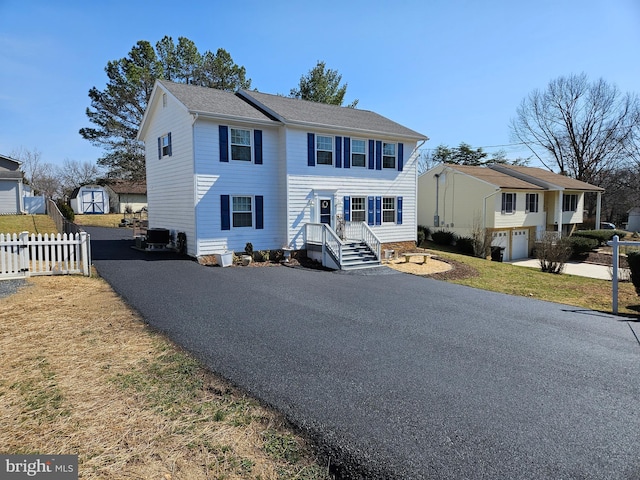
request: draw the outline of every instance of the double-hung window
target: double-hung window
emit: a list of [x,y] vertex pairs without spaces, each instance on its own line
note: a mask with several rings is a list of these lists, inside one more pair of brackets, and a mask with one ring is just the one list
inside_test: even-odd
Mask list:
[[396,197],[382,197],[382,223],[396,223]]
[[358,139],[351,139],[351,167],[366,167],[366,141]]
[[350,218],[352,222],[362,222],[366,221],[366,197],[351,197],[351,207]]
[[158,138],[158,155],[160,159],[166,156],[172,156],[171,139],[171,132]]
[[577,209],[578,199],[578,195],[576,194],[568,194],[563,196],[563,211],[576,211]]
[[320,165],[333,165],[333,137],[323,136],[318,135],[316,138],[316,163]]
[[252,196],[234,196],[232,199],[232,211],[233,227],[252,227],[252,220],[253,216],[252,205]]
[[234,128],[230,128],[231,136],[231,160],[247,161],[251,162],[252,160],[251,131],[249,130]]
[[516,207],[516,193],[502,193],[502,203],[501,214],[514,214]]
[[526,213],[536,213],[539,211],[538,200],[538,194],[535,194],[530,193],[526,194],[526,203],[525,208]]
[[382,150],[382,168],[389,168],[396,169],[396,143],[383,143]]

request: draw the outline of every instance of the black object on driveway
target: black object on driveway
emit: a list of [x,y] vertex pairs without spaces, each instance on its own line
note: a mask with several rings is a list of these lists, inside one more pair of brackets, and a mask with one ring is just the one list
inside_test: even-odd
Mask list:
[[567,479],[640,478],[640,417],[637,404],[640,397],[640,346],[633,333],[636,325],[614,316],[536,300],[487,292],[405,274],[365,275],[342,275],[331,272],[284,268],[232,268],[204,267],[183,257],[132,251],[128,230],[90,228],[95,263],[100,275],[153,326],[201,359],[207,366],[281,412],[309,435],[334,465],[340,478],[385,479]]

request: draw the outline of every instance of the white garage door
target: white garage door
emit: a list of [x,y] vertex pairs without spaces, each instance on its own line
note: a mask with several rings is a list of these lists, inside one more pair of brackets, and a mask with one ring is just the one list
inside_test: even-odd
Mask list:
[[528,254],[529,232],[526,228],[521,230],[512,230],[512,256],[511,260],[521,259],[524,258],[528,258]]
[[509,249],[509,230],[503,231],[494,231],[492,234],[492,238],[491,247],[502,247],[503,249],[502,254],[503,252],[503,261],[508,261]]

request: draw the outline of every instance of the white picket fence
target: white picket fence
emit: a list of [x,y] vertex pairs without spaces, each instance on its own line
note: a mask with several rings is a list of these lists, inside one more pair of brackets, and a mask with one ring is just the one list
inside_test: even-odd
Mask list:
[[74,234],[30,234],[26,231],[19,234],[0,234],[0,279],[19,278],[35,275],[80,274],[90,277],[90,249],[89,236],[85,231]]

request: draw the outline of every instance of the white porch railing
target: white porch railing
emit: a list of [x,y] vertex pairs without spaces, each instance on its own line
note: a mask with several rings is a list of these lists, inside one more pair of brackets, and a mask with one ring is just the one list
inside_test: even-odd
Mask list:
[[326,253],[330,253],[338,264],[342,266],[342,251],[346,241],[353,241],[364,242],[371,250],[375,254],[377,259],[381,259],[381,242],[369,226],[364,222],[345,222],[344,229],[345,240],[341,239],[335,231],[330,226],[323,224],[309,223],[305,225],[305,242],[311,244],[322,245],[322,249],[323,258]]
[[33,275],[76,274],[90,276],[90,262],[89,235],[85,232],[74,234],[40,234],[36,235],[23,232],[19,234],[0,234],[0,279],[27,277]]

